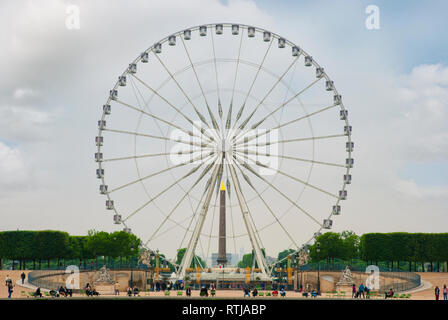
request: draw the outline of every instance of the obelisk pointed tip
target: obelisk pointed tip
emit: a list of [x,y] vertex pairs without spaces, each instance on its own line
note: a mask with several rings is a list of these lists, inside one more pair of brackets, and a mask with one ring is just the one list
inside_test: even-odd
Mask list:
[[220,189],[221,191],[225,191],[226,190],[224,181],[222,181],[221,188]]

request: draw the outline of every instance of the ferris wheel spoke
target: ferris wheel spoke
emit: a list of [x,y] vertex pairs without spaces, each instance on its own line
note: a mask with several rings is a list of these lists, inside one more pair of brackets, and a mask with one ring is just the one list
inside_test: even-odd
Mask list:
[[[165,153],[161,153],[149,154],[130,156],[114,158],[104,159],[101,161],[103,162],[120,161],[125,160],[136,159],[152,157],[164,156],[168,156],[172,154],[172,152],[169,152]],[[196,152],[203,151],[203,149],[193,149],[195,150],[185,151],[180,151],[176,153],[180,155],[191,154]]]
[[283,230],[289,239],[293,242],[296,247],[298,247],[298,245],[296,242],[287,230],[283,225],[280,220],[271,208],[266,201],[255,187],[254,187],[249,178],[243,171],[238,163],[235,163],[235,164],[239,170],[247,184],[255,191],[258,196],[262,201],[275,220],[280,226]]
[[153,240],[165,223],[170,219],[172,215],[178,207],[183,201],[187,197],[203,178],[210,170],[214,164],[214,162],[211,162],[203,171],[201,175],[196,180],[193,184],[188,190],[180,199],[173,208],[154,232],[151,236],[147,242],[149,243],[149,242]]
[[258,122],[252,126],[252,130],[256,128],[268,118],[274,114],[279,110],[283,108],[287,105],[293,100],[295,99],[310,88],[315,84],[320,81],[323,77],[315,80],[306,87],[297,93],[285,102],[280,105],[280,106],[276,108]]
[[260,106],[272,92],[276,87],[282,80],[287,73],[288,73],[298,60],[299,56],[297,56],[284,72],[277,80],[274,84],[268,91],[264,97],[260,101],[254,109],[247,118],[243,121],[239,127],[239,130],[243,130],[247,124],[251,119]]
[[336,135],[319,136],[315,137],[299,138],[283,140],[280,140],[272,142],[266,142],[254,144],[239,144],[238,147],[253,147],[266,146],[270,145],[288,143],[295,142],[308,141],[312,140],[329,139],[348,136],[345,134],[338,134]]
[[316,164],[332,166],[344,168],[346,168],[346,166],[347,165],[328,162],[324,162],[315,160],[299,158],[295,157],[282,155],[278,154],[273,154],[263,153],[251,150],[246,150],[248,149],[242,150],[234,149],[234,151],[243,155],[244,154],[251,154],[259,156],[276,157],[285,159],[298,161],[311,163]]
[[233,125],[232,130],[234,129],[243,112],[248,98],[257,79],[260,71],[262,68],[265,60],[268,54],[272,44],[274,38],[272,38],[266,51],[264,55],[261,63],[259,66],[255,76],[246,95],[245,99],[237,114],[236,118]]
[[[333,104],[333,105],[328,106],[314,112],[289,121],[267,130],[263,132],[257,134],[250,137],[245,137],[245,141],[244,142],[246,143],[252,140],[260,137],[265,135],[269,133],[273,130],[276,130],[286,126],[304,119],[309,118],[320,113],[328,110],[333,108],[338,105]],[[262,119],[251,127],[252,130],[257,128],[265,119]],[[236,142],[237,146],[242,141],[240,140]]]
[[242,45],[243,33],[244,30],[242,30],[240,38],[240,42],[238,52],[238,57],[236,63],[234,78],[233,83],[232,91],[229,109],[227,114],[225,135],[227,136],[228,132],[228,131],[231,127],[232,116],[233,102],[235,90],[236,81],[238,73],[239,67],[240,57]]
[[[182,86],[180,85],[171,72],[166,66],[157,54],[154,54],[154,55],[166,71],[170,76],[173,81],[182,93],[192,106],[195,112],[203,123],[205,124],[207,128],[211,129],[208,123],[205,118],[199,111],[192,101],[190,97],[186,94]],[[216,136],[213,138],[217,138]]]
[[[201,91],[207,109],[214,129],[217,130],[219,129],[218,125],[215,119],[211,110],[205,94],[204,93],[203,88],[200,81],[195,67],[192,61],[188,50],[184,40],[181,36],[180,39],[181,39],[187,56],[196,79]],[[216,62],[216,57],[215,59],[215,64]]]
[[188,232],[192,231],[194,230],[190,230],[190,228],[197,214],[201,203],[207,193],[208,189],[209,187],[210,189],[210,185],[208,185],[207,184],[206,189],[202,194],[200,199],[195,210],[193,211],[193,215],[189,217],[191,217],[192,218],[188,220],[189,222],[182,239],[180,243],[180,245],[178,249],[179,250],[181,249],[185,240],[187,236]]
[[[232,205],[230,205],[230,214],[232,230],[232,238],[234,245],[234,251],[236,254],[236,244],[235,227],[234,223],[233,214]],[[227,182],[227,192],[229,199],[229,203],[231,204],[230,198],[231,200],[231,194],[230,190],[231,190],[229,179],[228,165],[226,167],[225,165],[225,170]]]
[[141,109],[124,102],[118,99],[115,101],[131,109],[141,113],[161,122],[162,122],[185,133],[190,136],[195,136],[195,137],[203,139],[204,137],[194,134],[194,132],[186,130],[183,128],[169,121],[163,119],[151,113],[145,111]]
[[205,162],[201,162],[200,164],[191,170],[186,174],[171,184],[148,201],[135,210],[129,215],[122,220],[126,221],[133,216],[139,212],[148,205],[166,192],[172,188],[172,187],[188,177],[198,170],[204,163]]
[[[323,193],[333,197],[337,199],[339,199],[339,196],[331,193],[329,192],[300,179],[284,172],[278,169],[275,169],[276,172],[295,181],[312,188]],[[247,159],[251,160],[255,165],[265,168],[268,168],[269,170],[269,167],[263,164],[248,157]]]
[[246,229],[248,232],[249,238],[251,242],[252,247],[255,253],[256,259],[260,268],[262,273],[266,275],[266,262],[261,250],[260,244],[256,237],[255,233],[251,224],[248,218],[249,214],[249,209],[246,201],[242,192],[238,177],[233,166],[230,164],[228,164],[228,168],[230,172],[233,183],[234,188],[237,196],[240,209],[242,214]]
[[[209,135],[206,130],[195,123],[192,119],[185,115],[182,111],[161,95],[144,81],[136,76],[135,74],[132,74],[133,77],[147,88],[156,95],[160,98],[184,118],[187,121],[193,126],[197,129],[206,137],[211,141],[215,141],[215,138]],[[203,118],[205,122],[205,119],[199,112],[201,121],[202,121]],[[195,109],[196,113],[198,113],[196,107]],[[174,77],[170,74],[172,78]]]
[[[218,193],[216,193],[213,206],[212,221],[211,220],[210,232],[208,236],[209,241],[208,242],[206,257],[210,256],[209,255],[210,245],[212,237],[213,228],[215,215],[216,215],[216,206],[218,197]],[[218,179],[217,181],[219,181]]]
[[[255,231],[255,235],[258,239],[259,244],[260,243],[262,249],[264,246],[262,240],[259,234],[259,231],[261,231],[256,225],[250,210],[248,210],[248,214],[250,219],[251,224],[252,222],[253,230]],[[243,175],[243,177],[246,181],[247,182],[246,178],[249,178],[246,176],[241,172]],[[236,162],[235,165],[237,166]]]
[[192,141],[186,141],[178,139],[172,139],[167,137],[157,136],[149,134],[145,134],[136,132],[120,130],[114,129],[104,128],[103,131],[106,131],[116,133],[132,135],[145,137],[162,140],[170,141],[174,142],[179,143],[195,146],[203,148],[209,148],[207,147],[213,148],[213,146],[209,144],[203,143],[199,143]]
[[179,272],[179,278],[185,278],[186,268],[188,268],[190,264],[197,246],[197,245],[209,207],[209,206],[213,191],[213,187],[216,182],[217,177],[219,170],[219,166],[222,164],[218,164],[215,168],[211,177],[210,187],[207,191],[207,195],[205,199],[204,205],[202,207],[200,213],[196,222],[196,225],[191,236],[190,240],[183,258]]
[[218,98],[218,113],[219,117],[221,120],[221,127],[220,125],[221,131],[223,127],[223,123],[222,122],[223,120],[222,115],[223,117],[223,112],[220,95],[219,77],[218,74],[217,63],[216,56],[214,39],[213,32],[211,34],[212,43],[213,55],[214,66],[215,72],[216,87]]
[[241,164],[242,166],[243,167],[261,180],[263,181],[276,191],[281,195],[304,214],[312,220],[322,228],[322,224],[310,214],[305,210],[302,208],[295,202],[286,195],[280,190],[260,175],[251,167],[246,163],[242,161],[237,157],[236,158],[237,162]]
[[174,166],[169,167],[151,174],[130,182],[116,188],[108,192],[110,194],[114,192],[132,185],[136,183],[140,182],[158,175],[169,171],[189,164],[194,163],[193,162],[202,160],[201,163],[202,164],[205,162],[208,156],[211,156],[211,154],[205,157],[201,154],[201,156],[190,160],[186,162],[181,163]]

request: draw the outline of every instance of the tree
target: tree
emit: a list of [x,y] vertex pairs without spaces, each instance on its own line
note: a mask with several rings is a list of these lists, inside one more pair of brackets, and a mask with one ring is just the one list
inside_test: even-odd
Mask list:
[[343,255],[345,260],[351,260],[359,257],[360,237],[356,235],[353,231],[344,231],[341,233],[341,237],[343,241],[344,250],[344,254]]
[[[326,259],[328,264],[332,262],[334,268],[334,260],[337,258],[344,259],[345,255],[345,251],[344,242],[340,233],[328,232],[321,235],[316,238],[316,242],[310,247],[310,256],[313,262],[317,262],[321,260]],[[317,252],[316,247],[316,243],[320,243],[320,252]]]
[[[195,254],[190,264],[190,268],[199,267],[207,267],[206,263],[198,256],[196,255]],[[176,263],[179,264],[181,263],[186,251],[186,248],[182,248],[178,250],[177,255]],[[198,264],[199,262],[199,266]]]
[[297,251],[293,249],[287,249],[278,253],[278,255],[277,260],[279,261],[283,260],[280,264],[279,268],[280,267],[283,268],[287,268],[288,261],[285,258],[290,255]]
[[[244,255],[243,256],[242,260],[238,262],[237,266],[240,268],[244,268],[248,267],[252,268],[253,265],[255,268],[258,268],[258,264],[255,258],[255,266],[254,265],[254,253],[252,249],[252,252]],[[264,248],[261,248],[262,253],[264,257],[266,257],[266,253]]]

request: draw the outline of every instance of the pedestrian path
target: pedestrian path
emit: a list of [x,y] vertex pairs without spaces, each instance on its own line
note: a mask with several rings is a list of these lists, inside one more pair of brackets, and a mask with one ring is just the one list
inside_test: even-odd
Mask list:
[[[21,279],[17,280],[16,281],[16,286],[22,287],[27,289],[35,291],[37,288],[37,287],[28,282],[28,281],[26,278],[23,284]],[[49,292],[49,289],[41,288],[41,291],[44,292]]]
[[422,280],[420,286],[417,287],[410,290],[400,292],[403,293],[409,294],[416,293],[422,291],[427,290],[431,288],[432,288],[432,283],[428,281]]

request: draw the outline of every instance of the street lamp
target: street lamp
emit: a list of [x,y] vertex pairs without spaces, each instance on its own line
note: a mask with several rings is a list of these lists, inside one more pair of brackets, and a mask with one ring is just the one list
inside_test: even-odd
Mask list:
[[131,270],[131,274],[130,287],[133,288],[133,271],[132,264],[133,266],[132,261],[133,253],[134,249],[134,245],[131,245],[130,249],[131,251],[131,262],[130,266]]
[[150,290],[153,291],[154,291],[154,268],[156,268],[152,266],[153,262],[155,265],[155,255],[153,251],[151,251],[150,256],[150,266],[149,264],[150,270]]
[[320,259],[319,255],[320,251],[320,244],[318,241],[316,244],[316,252],[318,256],[318,285],[317,283],[318,289],[318,295],[320,295]]

